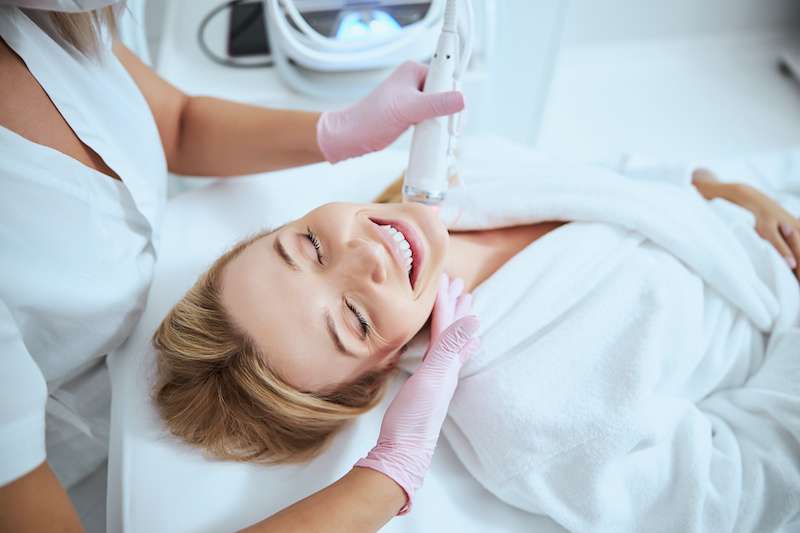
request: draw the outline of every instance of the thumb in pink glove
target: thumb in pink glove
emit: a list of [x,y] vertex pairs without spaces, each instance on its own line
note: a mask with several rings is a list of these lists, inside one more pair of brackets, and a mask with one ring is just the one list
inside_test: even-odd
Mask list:
[[[403,385],[385,413],[377,444],[366,457],[358,461],[355,466],[372,468],[390,477],[404,489],[408,498],[407,503],[398,514],[405,514],[410,510],[415,492],[422,484],[425,475],[430,467],[434,450],[451,400],[456,388],[460,369],[463,364],[479,347],[479,340],[475,335],[480,325],[476,316],[465,316],[470,309],[471,295],[463,292],[463,284],[459,279],[451,283],[445,274],[442,281],[434,309],[431,331],[431,343],[421,365]],[[434,331],[438,327],[444,326],[443,319],[452,319],[444,330]]]
[[326,160],[332,163],[386,148],[411,126],[427,119],[454,114],[464,109],[463,93],[457,91],[429,94],[421,92],[429,69],[424,65],[410,61],[402,64],[380,85],[364,99],[343,110],[322,113],[317,124],[317,142]]

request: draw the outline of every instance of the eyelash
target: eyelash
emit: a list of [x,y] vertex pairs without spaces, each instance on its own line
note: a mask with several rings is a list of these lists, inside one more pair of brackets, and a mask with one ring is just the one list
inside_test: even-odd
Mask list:
[[307,228],[306,236],[315,248],[317,254],[318,262],[322,265],[324,262],[324,258],[321,252],[321,244],[318,238],[314,232],[309,228]]
[[355,306],[348,301],[346,301],[346,306],[354,313],[358,320],[360,324],[364,337],[368,336],[371,330],[371,327],[369,323]]

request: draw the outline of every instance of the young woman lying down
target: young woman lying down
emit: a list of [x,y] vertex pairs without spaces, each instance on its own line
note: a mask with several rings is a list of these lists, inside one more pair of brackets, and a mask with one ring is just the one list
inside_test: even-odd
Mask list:
[[393,366],[413,371],[428,343],[426,328],[443,272],[461,279],[474,298],[473,312],[481,318],[481,348],[464,364],[443,431],[465,467],[489,490],[511,505],[547,516],[573,531],[771,531],[796,518],[800,502],[800,293],[795,276],[800,275],[800,221],[753,187],[715,182],[706,171],[695,171],[693,179],[640,179],[600,169],[550,161],[528,152],[510,150],[464,168],[464,186],[453,190],[441,211],[413,204],[326,204],[275,230],[247,239],[220,258],[164,319],[154,338],[159,354],[158,408],[172,433],[218,457],[245,461],[289,462],[311,459],[347,421],[376,405]]

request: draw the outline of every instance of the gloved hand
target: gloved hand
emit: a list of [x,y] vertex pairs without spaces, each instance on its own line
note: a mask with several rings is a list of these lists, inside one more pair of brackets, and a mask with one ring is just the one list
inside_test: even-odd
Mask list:
[[427,119],[454,114],[465,108],[462,92],[454,91],[424,95],[422,90],[428,69],[425,65],[409,61],[402,64],[380,85],[365,98],[344,110],[322,113],[317,124],[317,142],[326,160],[332,163],[386,148],[411,126]]
[[431,328],[431,343],[421,365],[403,385],[385,413],[377,444],[366,457],[358,461],[355,466],[371,468],[385,474],[397,482],[405,490],[408,501],[398,514],[406,514],[410,509],[415,491],[422,485],[423,479],[430,467],[433,454],[447,410],[457,385],[458,375],[462,365],[479,347],[479,340],[474,336],[480,323],[476,316],[466,316],[471,306],[471,295],[463,292],[463,282],[457,279],[451,283],[447,276],[443,275],[433,312]]

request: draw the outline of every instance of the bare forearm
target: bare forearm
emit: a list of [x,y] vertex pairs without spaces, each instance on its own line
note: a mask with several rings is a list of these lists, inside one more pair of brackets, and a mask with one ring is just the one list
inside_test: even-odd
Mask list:
[[324,160],[316,139],[316,130],[319,114],[312,112],[277,110],[206,97],[190,97],[160,77],[120,42],[114,42],[114,52],[133,79],[149,105],[157,126],[170,171],[180,174],[200,176],[229,176],[274,170],[318,162]]
[[246,529],[242,533],[288,533],[292,532],[325,533],[374,533],[394,517],[406,502],[406,497],[402,488],[388,477],[376,471],[366,468],[353,468],[350,472],[335,483],[268,518]]
[[312,112],[271,109],[207,97],[190,97],[185,100],[180,116],[175,149],[168,157],[170,171],[180,174],[200,176],[227,176],[247,174],[304,165],[322,161],[323,157],[316,140],[316,125],[320,114]]
[[17,532],[22,533],[47,531],[67,533],[78,533],[83,531],[78,515],[65,491],[46,462],[34,470],[7,485],[0,487],[0,531]]

